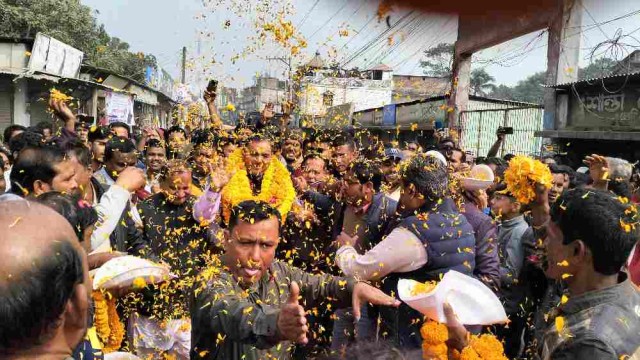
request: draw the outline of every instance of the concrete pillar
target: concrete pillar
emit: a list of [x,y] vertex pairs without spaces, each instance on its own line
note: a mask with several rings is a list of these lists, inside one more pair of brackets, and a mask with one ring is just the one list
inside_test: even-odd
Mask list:
[[[580,30],[582,19],[582,8],[577,0],[565,0],[559,4],[558,14],[551,22],[549,27],[548,42],[546,84],[557,84],[577,81],[578,77],[579,60],[581,39]],[[554,88],[546,88],[544,98],[544,130],[562,129],[567,126],[567,109],[570,96],[566,94],[557,94]]]
[[448,105],[454,111],[448,111],[449,128],[460,128],[459,117],[461,112],[466,110],[469,98],[470,84],[471,62],[472,54],[457,54],[457,51],[453,61],[452,78],[452,83]]
[[27,110],[28,102],[28,84],[26,79],[22,78],[14,81],[13,112],[13,124],[23,125],[27,127],[31,125],[30,122],[30,115]]

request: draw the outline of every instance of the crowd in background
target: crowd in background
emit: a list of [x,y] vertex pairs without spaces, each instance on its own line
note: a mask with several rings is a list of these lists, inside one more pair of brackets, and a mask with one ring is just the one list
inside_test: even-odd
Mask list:
[[[637,286],[640,276],[636,201],[640,200],[638,170],[627,160],[591,154],[583,164],[565,164],[561,155],[541,158],[552,174],[551,187],[538,187],[527,204],[505,185],[505,173],[516,155],[495,156],[506,135],[500,133],[488,155],[471,160],[455,139],[435,135],[432,148],[422,148],[418,142],[385,143],[360,128],[298,130],[287,127],[292,107],[288,106],[276,123],[273,107],[267,106],[256,123],[223,130],[216,115],[215,94],[206,94],[213,125],[189,132],[177,125],[164,129],[146,126],[136,136],[126,123],[98,126],[80,121],[63,101],[51,101],[50,108],[64,125],[58,130],[45,123],[29,128],[13,125],[5,129],[0,168],[0,224],[9,230],[0,235],[0,254],[8,259],[0,286],[0,357],[44,358],[54,350],[76,359],[103,358],[101,339],[91,338],[95,324],[91,303],[78,292],[89,282],[87,270],[98,268],[112,258],[130,254],[165,264],[177,278],[115,293],[127,336],[119,347],[142,358],[264,359],[273,358],[356,358],[388,351],[388,358],[428,357],[422,350],[422,315],[397,299],[398,280],[437,281],[451,269],[480,280],[499,297],[511,322],[507,325],[462,327],[447,308],[449,335],[462,352],[468,334],[493,333],[502,341],[507,358],[582,359],[620,359],[640,356],[640,297]],[[466,186],[463,180],[478,164],[489,167],[495,181],[479,188]],[[52,208],[71,224],[71,229],[51,211],[35,203]]]

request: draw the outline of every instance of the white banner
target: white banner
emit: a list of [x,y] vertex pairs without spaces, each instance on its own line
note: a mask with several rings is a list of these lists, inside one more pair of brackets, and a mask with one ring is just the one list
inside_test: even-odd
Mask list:
[[134,119],[133,104],[134,102],[132,97],[128,95],[115,92],[106,92],[106,116],[108,120],[108,123],[119,122],[123,122],[131,126],[135,125]]
[[68,45],[54,38],[48,36],[41,33],[37,33],[32,50],[32,54],[30,58],[29,67],[29,71],[39,71],[63,77],[75,78],[78,77],[83,57],[83,52]]

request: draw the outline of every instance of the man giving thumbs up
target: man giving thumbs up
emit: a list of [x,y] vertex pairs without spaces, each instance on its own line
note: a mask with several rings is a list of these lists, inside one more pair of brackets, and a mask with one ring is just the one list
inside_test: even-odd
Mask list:
[[[212,276],[206,276],[207,272],[203,273],[202,279],[194,284],[194,299],[191,306],[192,328],[191,359],[285,359],[290,357],[292,343],[306,344],[308,340],[308,327],[304,309],[334,306],[338,308],[353,307],[359,310],[360,304],[369,303],[377,305],[400,306],[398,301],[366,283],[358,283],[352,278],[342,278],[329,275],[313,275],[279,261],[273,261],[280,234],[280,217],[278,211],[266,203],[249,200],[242,202],[233,208],[223,246],[222,265],[219,273]],[[330,298],[336,302],[327,302]]]

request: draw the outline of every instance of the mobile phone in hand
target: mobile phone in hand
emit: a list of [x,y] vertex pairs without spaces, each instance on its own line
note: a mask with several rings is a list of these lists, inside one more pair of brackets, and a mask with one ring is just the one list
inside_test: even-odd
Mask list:
[[509,135],[513,134],[513,127],[499,127],[498,130],[498,134],[501,135]]
[[210,93],[215,93],[217,90],[218,82],[219,81],[211,79],[213,80],[210,80],[207,86],[206,91]]

